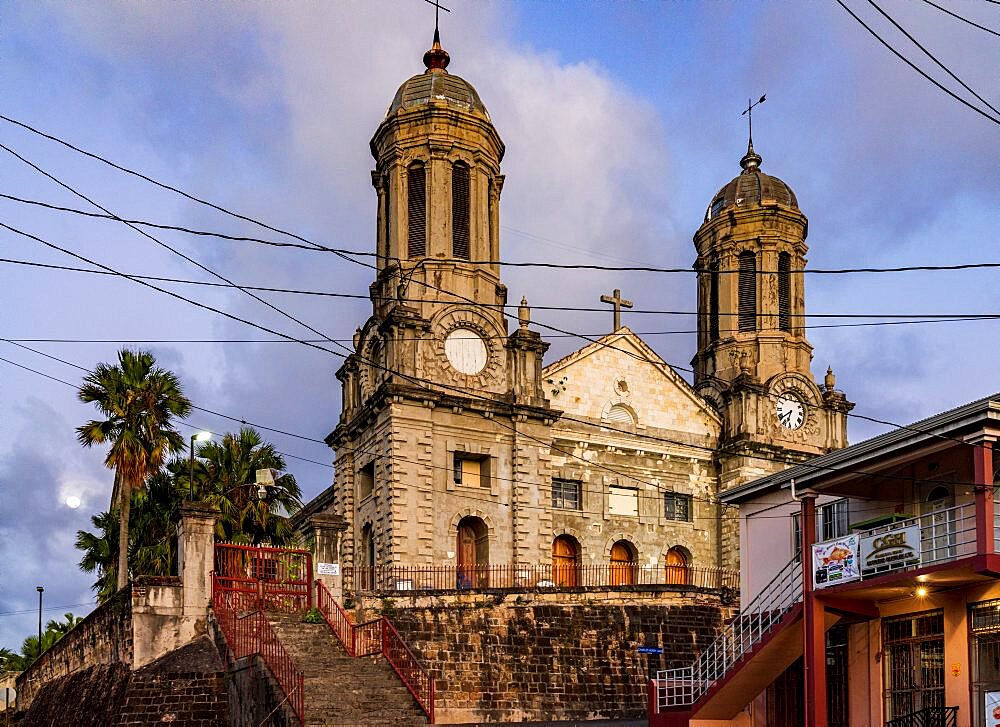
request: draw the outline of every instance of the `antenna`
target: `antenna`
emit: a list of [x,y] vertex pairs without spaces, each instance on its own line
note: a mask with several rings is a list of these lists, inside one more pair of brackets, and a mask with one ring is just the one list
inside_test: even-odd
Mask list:
[[[741,116],[745,115],[748,116],[749,134],[749,149],[753,149],[752,142],[752,109],[756,106],[762,104],[766,99],[766,94],[762,94],[756,102],[753,102],[752,99],[748,99],[748,106],[741,114]],[[431,2],[431,0],[426,0],[427,2]]]

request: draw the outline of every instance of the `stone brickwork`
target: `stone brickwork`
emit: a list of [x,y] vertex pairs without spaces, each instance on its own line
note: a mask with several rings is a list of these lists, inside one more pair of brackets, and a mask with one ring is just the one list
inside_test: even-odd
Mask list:
[[90,666],[45,684],[37,694],[20,727],[136,727],[143,725],[168,723],[174,727],[213,727],[229,723],[229,712],[226,676],[214,646],[206,637],[134,672],[121,663]]
[[130,667],[133,658],[132,605],[131,588],[125,588],[93,611],[80,623],[51,647],[43,656],[17,679],[18,704],[23,706],[31,703],[34,697],[45,684],[91,666],[101,665],[124,664],[126,669]]
[[[437,694],[436,707],[439,723],[630,718],[641,718],[645,712],[645,687],[648,676],[657,669],[686,666],[714,637],[731,610],[712,595],[603,593],[535,594],[504,599],[500,596],[459,596],[434,599],[433,604],[409,608],[403,599],[383,603],[384,610],[418,658],[435,673]],[[663,647],[664,656],[638,654],[638,646]]]

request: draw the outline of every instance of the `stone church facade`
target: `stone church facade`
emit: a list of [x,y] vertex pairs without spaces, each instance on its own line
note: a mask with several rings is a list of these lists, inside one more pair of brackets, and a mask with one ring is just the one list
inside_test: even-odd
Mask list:
[[305,508],[306,512],[335,515],[346,523],[338,557],[345,567],[394,565],[432,567],[635,564],[645,566],[687,565],[737,567],[736,517],[717,503],[719,491],[846,444],[846,415],[852,405],[835,388],[832,372],[817,386],[810,371],[812,351],[804,330],[807,221],[788,185],[763,173],[751,142],[740,174],[714,196],[695,240],[698,281],[698,343],[692,386],[626,326],[543,368],[547,344],[531,327],[528,301],[512,307],[501,277],[499,223],[504,145],[473,85],[446,70],[450,60],[436,38],[423,60],[427,69],[401,85],[371,142],[377,200],[377,272],[371,286],[372,314],[355,335],[354,350],[337,373],[343,393],[340,419],[326,441],[335,453],[335,483]]

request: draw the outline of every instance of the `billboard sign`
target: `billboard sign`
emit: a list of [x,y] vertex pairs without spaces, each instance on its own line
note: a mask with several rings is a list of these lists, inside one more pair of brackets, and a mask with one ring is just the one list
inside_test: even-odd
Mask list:
[[862,537],[860,548],[862,573],[869,575],[919,565],[920,561],[921,544],[920,527],[916,524],[907,527],[888,531]]
[[861,571],[859,565],[859,536],[855,534],[813,545],[813,580],[815,588],[824,588],[861,579]]

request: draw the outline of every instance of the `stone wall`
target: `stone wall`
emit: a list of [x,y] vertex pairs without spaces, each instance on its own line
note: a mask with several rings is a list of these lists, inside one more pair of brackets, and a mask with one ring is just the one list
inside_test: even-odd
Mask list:
[[[646,680],[658,669],[686,666],[711,640],[732,611],[711,594],[636,593],[589,592],[572,594],[521,594],[516,597],[461,595],[384,600],[378,604],[417,656],[436,676],[438,722],[442,723],[593,719],[636,719],[645,715]],[[638,646],[663,647],[664,655],[638,654]]]
[[40,727],[54,725],[65,727],[137,727],[141,725],[168,723],[176,727],[213,727],[230,722],[225,670],[209,638],[202,638],[136,671],[121,663],[91,666],[47,683],[38,692],[20,727]]
[[17,679],[18,702],[21,707],[30,703],[43,685],[50,681],[69,675],[86,667],[98,665],[123,664],[128,668],[132,664],[133,654],[132,617],[131,611],[132,599],[131,588],[126,588],[98,607],[48,650]]

